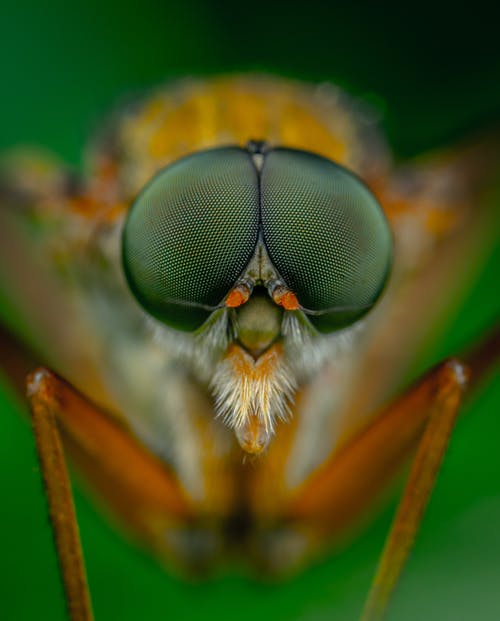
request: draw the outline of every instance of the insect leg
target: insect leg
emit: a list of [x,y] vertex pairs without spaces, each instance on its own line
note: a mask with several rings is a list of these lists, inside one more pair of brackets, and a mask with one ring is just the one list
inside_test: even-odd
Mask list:
[[392,593],[407,560],[432,491],[451,435],[462,398],[463,388],[469,388],[480,380],[490,365],[493,364],[500,350],[500,330],[496,330],[490,337],[473,350],[466,358],[467,365],[453,358],[436,369],[438,376],[435,393],[429,406],[429,419],[417,450],[409,476],[390,531],[386,541],[365,607],[361,621],[378,621],[383,618]]
[[450,359],[438,367],[426,380],[432,385],[427,406],[429,411],[428,420],[417,450],[409,476],[390,531],[388,535],[362,616],[362,621],[378,621],[383,618],[391,596],[407,560],[432,491],[452,432],[469,374],[468,368],[458,360]]
[[31,401],[32,423],[44,484],[64,588],[69,617],[73,621],[93,621],[93,616],[84,563],[70,482],[60,436],[55,417],[57,406],[50,382],[50,374],[40,369],[28,378],[28,394]]
[[89,621],[93,619],[71,490],[62,443],[99,493],[104,495],[118,515],[137,527],[142,536],[155,538],[171,524],[189,520],[191,509],[180,487],[166,467],[144,450],[128,432],[51,371],[41,368],[28,376],[28,394],[31,404],[34,431],[64,587],[70,621]]
[[382,619],[391,595],[407,559],[436,479],[468,381],[474,386],[498,358],[500,353],[500,337],[497,331],[488,337],[462,361],[452,358],[436,366],[365,427],[358,432],[299,488],[290,502],[288,516],[310,526],[324,535],[339,533],[366,511],[391,481],[417,447],[416,455],[366,605],[362,621],[377,621]]

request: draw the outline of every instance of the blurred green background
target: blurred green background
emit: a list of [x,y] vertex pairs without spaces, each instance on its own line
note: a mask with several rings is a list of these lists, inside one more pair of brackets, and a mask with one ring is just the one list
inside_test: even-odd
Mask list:
[[[458,6],[416,4],[385,11],[378,2],[368,6],[308,0],[299,12],[291,4],[188,0],[179,3],[144,0],[48,2],[3,0],[0,12],[0,148],[21,143],[43,144],[78,166],[85,138],[121,95],[182,75],[256,69],[312,80],[332,80],[375,105],[397,155],[407,156],[447,142],[500,118],[500,57],[496,19],[477,3],[460,13]],[[98,516],[87,500],[77,493],[77,504],[97,620],[225,619],[289,621],[356,620],[389,524],[394,504],[345,552],[320,559],[292,580],[276,586],[266,586],[234,572],[194,586],[162,571],[151,558],[126,543]],[[498,372],[469,403],[460,421],[415,549],[391,610],[391,620],[500,620],[500,391]],[[30,431],[20,415],[23,405],[15,401],[5,380],[0,395],[0,475],[2,499],[0,511],[0,617],[9,620],[64,620],[64,609]],[[499,316],[499,247],[495,248],[480,271],[465,300],[451,314],[440,339],[436,340],[419,365],[427,365],[474,339]]]

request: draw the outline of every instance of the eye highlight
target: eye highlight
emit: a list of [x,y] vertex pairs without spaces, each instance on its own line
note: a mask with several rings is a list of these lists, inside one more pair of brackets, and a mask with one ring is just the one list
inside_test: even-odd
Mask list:
[[387,280],[391,265],[392,243],[388,224],[381,208],[372,194],[358,178],[342,167],[324,158],[311,153],[278,147],[267,153],[261,175],[261,215],[264,241],[272,262],[289,288],[296,294],[310,320],[318,330],[325,332],[336,330],[352,323],[367,312],[379,296]]
[[133,293],[147,312],[174,328],[189,331],[197,329],[221,302],[251,258],[257,244],[259,220],[259,193],[257,172],[248,151],[237,147],[225,147],[194,153],[173,163],[158,173],[139,195],[129,212],[123,234],[122,256],[125,275]]

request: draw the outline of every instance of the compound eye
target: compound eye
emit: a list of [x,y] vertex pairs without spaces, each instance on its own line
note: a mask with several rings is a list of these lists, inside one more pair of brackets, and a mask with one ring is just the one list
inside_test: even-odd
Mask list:
[[133,294],[148,313],[175,329],[190,331],[197,329],[219,305],[252,256],[257,242],[259,218],[259,197],[257,173],[248,153],[237,147],[226,147],[196,153],[176,161],[158,173],[140,194],[131,208],[125,224],[122,243],[123,264],[126,277]]
[[381,207],[366,186],[354,175],[331,161],[308,152],[280,148],[268,152],[262,171],[261,188],[263,236],[271,260],[288,287],[294,291],[310,320],[318,330],[327,333],[351,324],[367,312],[378,298],[387,280],[391,265],[392,247],[391,235]]

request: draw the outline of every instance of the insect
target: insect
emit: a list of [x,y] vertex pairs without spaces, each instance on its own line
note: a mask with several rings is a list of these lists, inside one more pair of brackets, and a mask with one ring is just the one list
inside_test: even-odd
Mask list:
[[[15,265],[18,274],[30,273],[30,280],[17,279],[16,303],[32,327],[31,346],[42,355],[47,368],[31,374],[28,386],[42,458],[53,431],[43,424],[54,416],[68,452],[94,492],[128,531],[157,555],[191,572],[204,572],[229,555],[239,555],[271,574],[287,573],[351,529],[374,504],[418,446],[416,462],[364,618],[379,619],[415,533],[451,430],[469,371],[459,360],[444,363],[398,397],[396,391],[443,304],[443,281],[451,291],[460,284],[460,271],[453,268],[472,244],[488,240],[495,217],[486,206],[479,213],[473,209],[493,172],[492,146],[487,143],[397,168],[369,115],[332,86],[313,87],[274,78],[245,76],[206,80],[186,80],[161,89],[115,116],[89,149],[89,171],[83,181],[46,159],[26,154],[9,157],[3,167],[2,198],[3,264]],[[73,568],[77,546],[56,498],[65,491],[51,488],[51,475],[45,477],[57,530],[71,619],[91,619],[80,574]],[[479,368],[495,348],[491,339],[470,363]],[[44,472],[60,472],[61,464],[45,464]],[[417,489],[422,501],[408,501]]]

